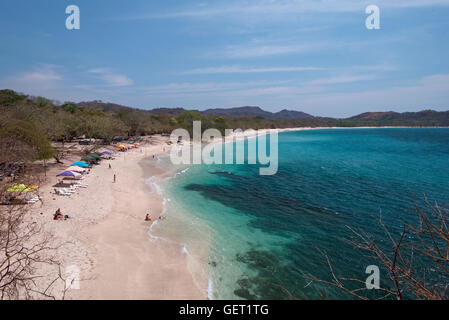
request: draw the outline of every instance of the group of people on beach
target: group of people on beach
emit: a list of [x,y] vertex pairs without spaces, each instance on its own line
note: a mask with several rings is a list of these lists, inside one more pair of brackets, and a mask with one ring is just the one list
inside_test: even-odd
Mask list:
[[70,216],[68,215],[64,215],[61,213],[61,209],[59,208],[58,208],[53,216],[53,219],[56,220],[65,220],[70,219]]

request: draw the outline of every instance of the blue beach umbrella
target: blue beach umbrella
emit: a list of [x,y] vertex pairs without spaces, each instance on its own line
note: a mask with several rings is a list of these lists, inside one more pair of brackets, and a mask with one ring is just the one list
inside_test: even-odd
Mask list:
[[57,175],[57,177],[79,177],[80,175],[81,174],[70,171],[64,171]]
[[80,162],[76,162],[72,164],[72,166],[76,166],[84,168],[88,168],[89,166],[90,165],[84,162],[78,161]]
[[103,154],[112,155],[112,153],[110,152],[104,151],[106,152],[101,153]]

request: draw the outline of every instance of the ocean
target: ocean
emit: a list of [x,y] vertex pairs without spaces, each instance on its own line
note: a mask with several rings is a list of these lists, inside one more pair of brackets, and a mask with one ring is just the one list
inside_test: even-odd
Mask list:
[[[385,245],[388,240],[379,223],[379,217],[394,236],[402,230],[402,221],[416,221],[415,203],[425,208],[425,200],[445,206],[449,193],[449,129],[411,128],[360,129],[326,129],[285,132],[279,134],[279,171],[274,176],[259,176],[259,165],[198,165],[176,169],[174,177],[162,183],[161,189],[165,199],[164,220],[151,228],[152,237],[168,238],[181,243],[185,254],[192,256],[192,263],[202,264],[205,275],[209,280],[208,295],[210,299],[317,299],[325,298],[338,299],[349,298],[341,290],[320,284],[310,284],[309,275],[324,280],[330,280],[330,272],[321,252],[328,254],[336,275],[366,280],[365,270],[368,265],[377,264],[375,259],[365,256],[348,242],[354,236],[348,227],[364,231]],[[161,166],[169,167],[168,157],[159,160]],[[382,283],[386,283],[386,275],[381,274]]]

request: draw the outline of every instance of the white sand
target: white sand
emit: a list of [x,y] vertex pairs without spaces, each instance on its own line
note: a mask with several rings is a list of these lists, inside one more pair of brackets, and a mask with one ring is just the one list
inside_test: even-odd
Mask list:
[[[139,162],[146,157],[162,153],[164,148],[168,150],[165,138],[158,137],[153,145],[146,146],[123,153],[115,161],[103,160],[100,165],[94,167],[82,182],[90,186],[86,189],[78,189],[75,195],[68,197],[51,195],[52,187],[56,182],[55,175],[78,159],[73,159],[48,171],[49,182],[39,189],[44,204],[36,203],[30,207],[33,217],[44,225],[45,229],[55,236],[58,242],[68,242],[59,251],[65,267],[75,265],[81,270],[80,290],[69,290],[65,297],[69,299],[205,299],[207,283],[206,279],[193,279],[192,273],[202,274],[192,269],[179,247],[167,245],[161,246],[149,239],[148,231],[151,223],[143,221],[149,210],[153,219],[157,219],[162,210],[162,198],[145,184],[144,171]],[[63,214],[69,214],[71,219],[64,221],[54,221],[51,216],[59,207]],[[117,182],[113,183],[114,172],[117,177]],[[109,162],[112,166],[112,170],[108,168]]]

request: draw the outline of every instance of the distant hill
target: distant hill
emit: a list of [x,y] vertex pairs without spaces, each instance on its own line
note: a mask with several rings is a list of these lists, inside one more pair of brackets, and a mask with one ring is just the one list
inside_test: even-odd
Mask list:
[[[277,120],[311,119],[315,117],[311,115],[300,111],[285,110],[275,113],[265,111],[259,107],[245,106],[246,107],[208,109],[204,111],[200,111],[203,115],[216,116],[220,116],[236,118],[249,117],[262,117],[266,119]],[[187,110],[183,108],[159,108],[147,110],[133,108],[112,103],[107,103],[100,101],[92,101],[88,102],[81,102],[77,104],[80,107],[97,110],[101,110],[105,112],[117,112],[123,110],[139,110],[139,111],[154,115],[163,115],[176,116]]]
[[134,108],[130,107],[112,103],[107,103],[100,101],[97,100],[93,101],[83,102],[77,103],[77,106],[84,108],[96,110],[100,110],[106,112],[116,112],[127,109],[130,110],[137,110]]
[[315,117],[309,114],[299,111],[293,111],[284,109],[284,110],[281,111],[273,114],[273,119],[308,119],[315,118]]
[[434,122],[440,125],[449,125],[449,111],[440,112],[432,110],[425,110],[418,112],[411,112],[399,113],[390,111],[388,112],[373,112],[363,113],[359,115],[348,118],[348,120],[363,121],[370,121],[393,122],[426,122],[430,123]]
[[248,106],[244,107],[233,108],[223,109],[225,108],[209,109],[201,113],[208,115],[224,116],[229,117],[262,117],[268,119],[284,120],[295,119],[306,119],[315,118],[311,115],[307,114],[303,112],[295,111],[283,110],[279,112],[275,113],[265,111],[259,107]]
[[[245,107],[227,108],[218,108],[208,109],[204,111],[197,111],[206,116],[212,117],[241,118],[253,118],[258,117],[273,121],[296,121],[305,121],[326,122],[345,121],[349,126],[368,125],[376,125],[391,126],[400,125],[423,126],[449,126],[449,111],[440,112],[432,110],[425,110],[418,112],[410,112],[400,113],[391,111],[387,112],[369,112],[343,119],[316,117],[300,111],[288,110],[285,109],[279,112],[272,112],[266,111],[257,106],[243,106]],[[181,108],[158,108],[147,110],[134,108],[112,103],[107,103],[100,101],[91,101],[89,102],[81,102],[77,104],[80,107],[103,111],[107,113],[114,113],[126,111],[136,111],[142,114],[155,115],[163,115],[175,117],[188,110]]]
[[209,109],[202,112],[203,114],[208,115],[220,116],[231,117],[255,117],[259,116],[262,117],[267,118],[272,115],[271,113],[263,110],[260,107],[246,106],[245,107],[231,108],[221,108]]
[[155,108],[157,109],[148,110],[147,112],[154,115],[165,115],[176,116],[183,113],[187,109],[179,108]]

